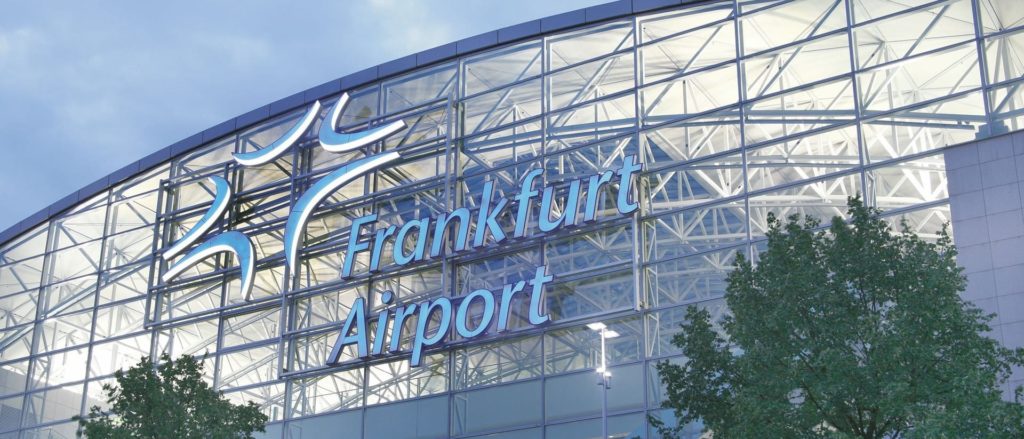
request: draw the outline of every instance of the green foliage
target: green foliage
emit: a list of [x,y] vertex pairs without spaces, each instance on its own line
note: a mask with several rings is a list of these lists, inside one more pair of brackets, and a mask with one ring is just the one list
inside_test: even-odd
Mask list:
[[252,439],[254,431],[263,432],[267,417],[253,401],[243,405],[234,405],[209,386],[202,378],[203,365],[193,357],[186,355],[175,361],[165,354],[160,357],[160,364],[155,366],[151,359],[143,358],[140,363],[125,371],[115,372],[116,386],[104,385],[110,412],[106,413],[98,407],[92,407],[87,418],[75,417],[81,428],[78,435],[91,439],[106,438],[118,439],[157,438],[208,439]]
[[[1024,350],[1008,350],[986,335],[991,317],[959,297],[967,282],[956,262],[956,250],[945,228],[934,243],[923,241],[905,225],[895,233],[874,209],[865,207],[859,198],[849,200],[850,221],[834,218],[828,230],[818,230],[817,220],[792,216],[785,222],[770,217],[767,250],[759,255],[757,266],[740,256],[728,279],[726,300],[731,313],[717,331],[708,312],[691,306],[681,332],[672,339],[688,360],[679,366],[665,362],[657,365],[669,397],[663,406],[673,409],[681,424],[701,420],[715,438],[907,438],[1024,437],[1024,410],[1019,402],[1003,402],[1000,387],[1009,376],[1011,366],[1024,364]],[[663,436],[672,437],[680,430],[659,426]]]

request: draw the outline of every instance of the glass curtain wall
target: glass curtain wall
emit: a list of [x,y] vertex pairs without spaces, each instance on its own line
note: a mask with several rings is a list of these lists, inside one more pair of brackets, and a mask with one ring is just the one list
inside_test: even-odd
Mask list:
[[[672,423],[671,414],[658,409],[663,392],[653,364],[682,360],[670,341],[691,304],[723,316],[725,279],[737,253],[755,257],[766,231],[768,214],[844,215],[846,198],[857,194],[929,237],[950,219],[942,147],[1024,128],[1024,4],[1015,0],[741,0],[708,2],[588,26],[491,49],[354,90],[340,123],[343,132],[404,120],[408,129],[362,150],[337,155],[319,147],[316,135],[325,113],[288,154],[264,166],[240,167],[230,154],[258,150],[275,141],[303,115],[305,107],[225,137],[112,188],[0,248],[0,438],[74,437],[75,425],[67,420],[102,402],[101,385],[145,354],[197,355],[205,359],[208,380],[234,401],[257,401],[271,420],[266,437],[309,438],[345,430],[364,437],[586,438],[600,436],[600,394],[592,370],[599,362],[599,338],[584,324],[601,320],[621,335],[608,344],[612,375],[608,429],[619,437],[655,437],[645,423],[648,413]],[[570,181],[619,165],[632,154],[645,166],[638,182],[640,211],[629,217],[614,216],[614,186],[601,195],[597,222],[398,267],[388,259],[371,275],[368,257],[356,257],[354,278],[340,280],[351,220],[375,212],[381,228],[463,207],[478,208],[484,183],[493,181],[498,196],[512,196],[530,170],[541,170],[539,183],[565,190]],[[512,312],[509,333],[428,353],[422,367],[410,368],[406,356],[329,367],[324,364],[353,301],[363,297],[372,311],[384,308],[379,295],[389,289],[402,304],[440,296],[456,297],[529,278],[543,264],[556,276],[544,303],[554,322],[543,329],[529,327],[525,308]],[[157,281],[168,265],[153,255],[185,234],[210,207],[215,192],[207,176],[225,177],[237,195],[227,215],[210,234],[236,229],[253,240],[257,258],[254,289],[242,293],[237,265],[226,253],[212,257],[166,284]],[[296,272],[286,272],[282,244],[286,218],[299,195],[327,173],[368,154],[402,149],[399,165],[373,172],[335,192],[310,219]],[[412,340],[408,327],[398,341],[405,350]],[[515,222],[510,214],[498,219],[509,231]]]

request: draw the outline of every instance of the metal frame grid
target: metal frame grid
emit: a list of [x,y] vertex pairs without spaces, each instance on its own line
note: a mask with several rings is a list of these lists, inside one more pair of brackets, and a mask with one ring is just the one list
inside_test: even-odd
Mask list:
[[[591,25],[491,49],[353,90],[341,124],[344,132],[401,120],[410,128],[363,151],[331,155],[317,146],[316,123],[289,154],[270,164],[247,168],[233,164],[230,153],[262,149],[302,116],[301,109],[225,137],[112,188],[0,248],[0,437],[73,436],[75,426],[65,421],[100,400],[99,386],[143,354],[205,355],[209,381],[233,399],[257,401],[273,420],[268,437],[309,437],[344,426],[369,437],[401,435],[382,418],[428,412],[411,429],[421,435],[551,437],[593,429],[599,412],[580,400],[595,387],[588,372],[595,364],[597,338],[582,325],[601,319],[623,335],[608,345],[618,386],[610,424],[617,431],[646,436],[645,413],[663,416],[654,361],[681,361],[669,342],[689,305],[705,306],[721,316],[725,277],[737,252],[756,257],[769,214],[843,215],[846,197],[858,194],[927,237],[949,219],[942,148],[1019,128],[1024,119],[1024,6],[1012,0],[943,0],[906,5],[888,0],[735,0],[710,2]],[[614,202],[606,200],[597,223],[489,246],[486,252],[461,253],[368,275],[360,258],[355,278],[338,281],[350,219],[375,211],[385,226],[478,203],[483,181],[494,181],[500,195],[517,191],[519,179],[531,169],[543,169],[543,182],[557,185],[613,165],[629,154],[638,154],[645,167],[639,182],[640,213],[624,219],[611,214]],[[453,340],[444,350],[429,353],[424,367],[410,369],[404,356],[326,367],[323,363],[354,297],[365,297],[374,311],[382,289],[393,289],[402,303],[442,295],[456,296],[522,279],[544,263],[556,277],[545,304],[556,322],[544,328],[529,328],[519,310],[513,313],[513,334],[481,341]],[[228,217],[212,231],[239,230],[251,238],[258,252],[256,286],[247,298],[239,292],[238,270],[226,255],[215,256],[165,286],[155,280],[168,266],[151,255],[186,232],[210,205],[213,192],[205,176],[224,176],[238,195]],[[336,192],[310,221],[296,274],[284,270],[282,235],[289,208],[312,182],[355,157],[400,147],[403,161]],[[480,408],[513,400],[514,414]]]

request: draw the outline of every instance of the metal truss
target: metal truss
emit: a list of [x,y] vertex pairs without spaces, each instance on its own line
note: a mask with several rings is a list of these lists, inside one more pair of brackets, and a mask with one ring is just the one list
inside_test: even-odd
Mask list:
[[[289,153],[269,164],[243,168],[232,164],[231,155],[265,148],[302,117],[303,109],[229,136],[115,188],[0,250],[0,368],[42,377],[26,388],[26,400],[104,379],[130,357],[163,353],[206,355],[210,382],[233,398],[257,400],[276,421],[451,392],[456,405],[468,403],[467,391],[513,382],[556,377],[594,366],[595,338],[581,324],[601,318],[625,336],[611,343],[613,364],[632,364],[677,356],[669,342],[690,303],[724,316],[725,278],[738,252],[754,259],[771,215],[806,214],[824,219],[845,214],[846,198],[859,194],[926,238],[949,220],[942,148],[1008,129],[1021,129],[1024,115],[1024,12],[1011,0],[938,0],[911,6],[888,0],[738,0],[712,2],[621,20],[510,45],[349,92],[342,132],[403,120],[409,129],[367,150],[335,155],[319,149],[315,135],[327,109]],[[499,195],[512,194],[530,169],[543,169],[542,180],[565,191],[565,182],[606,169],[630,155],[638,155],[645,168],[638,182],[641,212],[629,220],[613,220],[614,200],[604,196],[597,223],[493,246],[480,253],[450,255],[422,265],[370,273],[360,259],[353,279],[339,281],[351,219],[375,211],[385,227],[460,207],[477,208],[483,181],[494,181]],[[524,308],[512,310],[512,334],[476,343],[453,339],[449,349],[431,353],[426,367],[410,368],[401,357],[328,368],[323,363],[354,297],[365,297],[375,311],[380,290],[391,289],[403,303],[443,295],[459,296],[521,279],[541,264],[551,267],[557,279],[548,292],[547,310],[558,318],[549,328],[527,328]],[[238,200],[214,231],[238,230],[251,238],[258,258],[253,294],[240,294],[237,270],[226,256],[212,257],[166,285],[155,281],[168,266],[151,256],[190,229],[212,202],[211,174],[229,180]],[[282,243],[286,218],[301,193],[327,173],[368,153],[401,148],[406,160],[335,192],[309,222],[296,273],[285,271]],[[86,370],[61,370],[60,361],[87,355]],[[556,196],[552,218],[573,208]]]

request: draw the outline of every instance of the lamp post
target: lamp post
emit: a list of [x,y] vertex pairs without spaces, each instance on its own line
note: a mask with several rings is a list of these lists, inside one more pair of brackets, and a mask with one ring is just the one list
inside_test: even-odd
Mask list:
[[596,370],[598,377],[598,385],[602,386],[602,439],[608,439],[607,409],[607,395],[610,388],[610,383],[611,373],[607,370],[606,357],[606,339],[618,337],[619,335],[616,331],[608,329],[604,323],[598,322],[587,324],[588,328],[598,332],[600,336],[600,366]]

